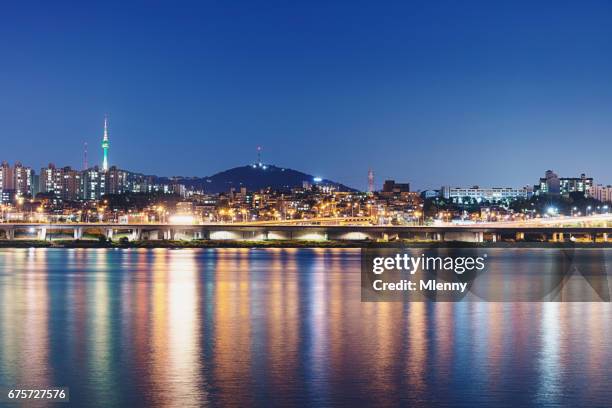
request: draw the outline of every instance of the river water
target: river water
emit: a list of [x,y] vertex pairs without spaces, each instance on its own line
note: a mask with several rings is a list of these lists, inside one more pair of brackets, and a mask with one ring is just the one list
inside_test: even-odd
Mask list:
[[[72,406],[161,406],[390,406],[394,405],[487,407],[496,406],[610,406],[612,399],[612,308],[610,303],[492,303],[482,302],[436,303],[360,302],[360,251],[351,249],[181,249],[125,250],[103,249],[4,249],[0,253],[0,385],[12,387],[68,386]],[[538,254],[523,250],[520,261],[529,262]]]

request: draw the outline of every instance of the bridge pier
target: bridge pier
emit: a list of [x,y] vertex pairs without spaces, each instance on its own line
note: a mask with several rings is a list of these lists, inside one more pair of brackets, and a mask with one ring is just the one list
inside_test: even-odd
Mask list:
[[105,238],[112,241],[114,233],[114,230],[111,228],[107,228],[105,231]]
[[603,233],[603,242],[608,242],[608,233]]
[[474,233],[475,237],[475,242],[481,243],[484,242],[484,233],[482,232],[476,232]]
[[131,242],[132,241],[140,240],[142,236],[142,229],[138,228],[133,228],[130,237]]
[[163,230],[163,239],[166,240],[174,240],[175,234],[175,230],[170,228],[168,229]]
[[564,242],[564,234],[562,233],[557,232],[552,234],[552,241],[555,242]]
[[73,231],[73,238],[76,240],[82,239],[83,233],[83,228],[81,227],[75,227]]
[[11,228],[12,229],[7,229],[5,230],[6,234],[7,240],[13,240],[15,235],[15,230]]
[[525,239],[525,233],[523,232],[517,232],[516,235],[516,241],[524,241]]
[[[380,239],[384,242],[392,241],[400,239],[399,238],[399,234],[396,234],[382,233],[382,238]],[[328,240],[329,239],[328,234],[326,231],[324,235],[324,240]]]
[[47,231],[46,227],[42,227],[37,230],[37,236],[38,240],[46,240],[46,231]]
[[157,240],[163,240],[163,230],[157,229],[150,233],[150,239]]

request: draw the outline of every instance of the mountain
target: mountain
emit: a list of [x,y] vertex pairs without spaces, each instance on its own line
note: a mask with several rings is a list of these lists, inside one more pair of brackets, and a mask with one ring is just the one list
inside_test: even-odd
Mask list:
[[318,179],[314,176],[302,172],[287,168],[283,168],[272,165],[264,165],[260,164],[237,167],[217,173],[209,177],[175,177],[174,179],[187,186],[203,190],[207,193],[215,194],[225,192],[229,192],[232,187],[238,190],[242,187],[246,187],[248,191],[257,191],[269,187],[275,190],[288,190],[295,187],[302,187],[304,181],[314,184],[334,185],[339,191],[357,191],[340,183],[325,179]]

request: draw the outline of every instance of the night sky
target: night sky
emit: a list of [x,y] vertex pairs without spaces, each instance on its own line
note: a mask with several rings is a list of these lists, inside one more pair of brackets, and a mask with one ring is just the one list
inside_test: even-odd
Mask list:
[[263,161],[289,167],[365,189],[368,167],[374,168],[378,187],[386,177],[411,182],[415,188],[438,188],[442,185],[521,186],[534,183],[549,167],[564,177],[586,172],[602,183],[612,183],[612,2],[425,1],[421,2],[295,1],[263,2],[252,1],[186,2],[122,2],[25,2],[3,3],[0,12],[0,159],[25,163],[38,169],[49,162],[81,168],[83,142],[89,142],[89,163],[100,162],[103,115],[110,114],[110,163],[131,170],[162,175],[206,175],[255,161],[257,144],[264,146]]

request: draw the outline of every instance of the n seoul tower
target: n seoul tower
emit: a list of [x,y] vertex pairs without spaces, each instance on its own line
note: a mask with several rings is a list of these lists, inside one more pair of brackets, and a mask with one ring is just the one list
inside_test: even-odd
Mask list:
[[103,152],[103,157],[102,170],[106,172],[109,168],[108,161],[109,138],[108,131],[108,115],[105,115],[104,122],[104,132],[102,144]]

